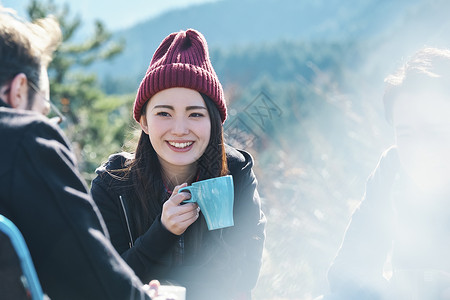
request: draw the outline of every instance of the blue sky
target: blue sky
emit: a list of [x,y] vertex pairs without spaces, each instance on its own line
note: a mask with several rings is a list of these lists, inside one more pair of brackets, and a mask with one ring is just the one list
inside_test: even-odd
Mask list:
[[[107,25],[108,30],[114,30],[126,28],[149,18],[154,17],[164,12],[174,9],[186,7],[197,4],[209,2],[214,2],[219,0],[127,0],[123,1],[113,0],[78,0],[74,1],[64,0],[53,0],[53,3],[60,4],[68,3],[73,14],[78,13],[84,22],[90,23],[95,19],[100,19]],[[24,9],[31,0],[0,0],[1,4],[6,7],[14,8],[21,16],[25,16]]]

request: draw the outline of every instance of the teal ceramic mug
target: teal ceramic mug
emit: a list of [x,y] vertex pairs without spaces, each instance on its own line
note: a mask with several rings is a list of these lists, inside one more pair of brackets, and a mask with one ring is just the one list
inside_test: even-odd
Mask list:
[[232,176],[230,175],[214,178],[201,181],[195,182],[190,186],[184,187],[178,191],[181,192],[186,190],[191,193],[191,198],[182,202],[193,202],[198,204],[205,218],[209,230],[213,230],[227,227],[234,226],[233,212],[234,196],[234,189]]

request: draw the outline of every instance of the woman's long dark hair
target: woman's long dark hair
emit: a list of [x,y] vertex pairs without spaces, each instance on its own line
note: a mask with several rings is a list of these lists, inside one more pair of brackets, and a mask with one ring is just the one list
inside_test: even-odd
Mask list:
[[[129,169],[135,192],[137,197],[132,197],[129,204],[131,209],[138,236],[142,235],[146,231],[156,218],[162,211],[162,204],[167,200],[169,196],[165,190],[161,172],[161,167],[155,150],[150,142],[149,137],[143,130],[142,132],[135,153],[135,158],[131,163]],[[211,122],[211,127],[210,140],[203,154],[198,161],[198,166],[197,170],[199,180],[202,180],[227,175],[228,171],[224,144],[222,123],[219,112],[212,100],[202,93]],[[190,226],[189,231],[193,232],[201,233],[204,227],[198,219],[194,224]],[[142,115],[146,110],[146,105],[142,109]],[[198,234],[192,234],[198,238]],[[200,241],[194,241],[195,244]]]

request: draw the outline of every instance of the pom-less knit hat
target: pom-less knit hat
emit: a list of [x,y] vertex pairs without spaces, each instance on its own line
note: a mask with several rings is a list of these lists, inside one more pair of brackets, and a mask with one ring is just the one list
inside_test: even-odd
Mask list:
[[139,122],[143,106],[153,95],[165,89],[176,87],[181,87],[193,89],[204,94],[212,99],[220,113],[222,124],[225,120],[227,115],[227,110],[222,87],[210,61],[207,43],[203,35],[199,32],[190,28],[189,30],[173,33],[164,39],[154,54],[149,67],[139,87],[134,105],[134,119]]

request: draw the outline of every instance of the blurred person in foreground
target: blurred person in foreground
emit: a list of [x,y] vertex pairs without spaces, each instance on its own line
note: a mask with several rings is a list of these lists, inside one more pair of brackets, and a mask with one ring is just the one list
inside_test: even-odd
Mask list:
[[366,191],[363,200],[353,215],[340,249],[328,273],[328,278],[332,295],[331,299],[450,299],[450,91],[450,50],[426,48],[418,52],[395,74],[387,77],[384,101],[387,118],[394,127],[396,144],[384,152],[376,168],[367,181]]
[[[253,171],[253,158],[248,152],[225,145],[223,137],[223,126],[227,113],[222,87],[210,61],[206,40],[200,32],[190,29],[169,34],[162,42],[154,54],[147,72],[140,85],[134,105],[134,117],[142,129],[135,153],[124,152],[112,155],[107,163],[96,170],[98,176],[93,180],[91,192],[95,201],[104,217],[115,248],[143,281],[158,278],[162,283],[169,282],[186,287],[187,300],[212,299],[250,299],[260,271],[265,235],[265,221],[257,189],[257,181]],[[196,203],[181,204],[191,196],[188,192],[178,192],[180,188],[197,181],[228,175],[233,175],[234,195],[234,226],[209,231],[202,213]]]
[[[61,33],[58,23],[52,18],[39,19],[32,23],[19,19],[13,11],[0,6],[0,138],[2,145],[0,152],[4,160],[0,169],[0,213],[15,223],[23,235],[29,250],[44,292],[52,299],[150,299],[141,282],[117,253],[111,245],[105,224],[85,185],[78,172],[74,155],[67,140],[59,127],[44,116],[50,111],[49,92],[49,83],[47,69],[53,52],[60,43]],[[157,285],[153,284],[151,290],[157,289]],[[6,292],[0,291],[0,297],[4,296]]]

